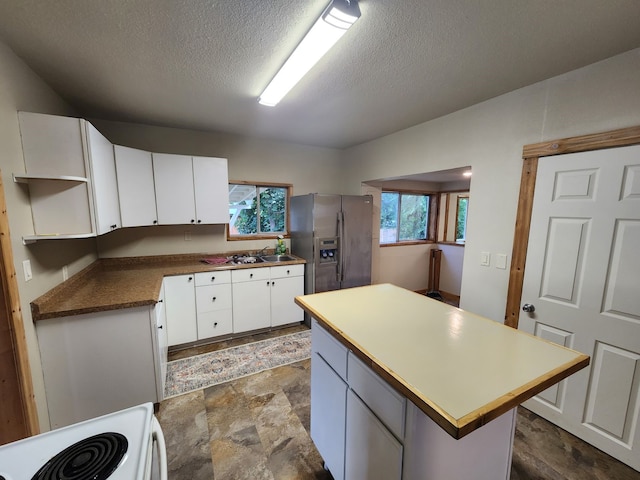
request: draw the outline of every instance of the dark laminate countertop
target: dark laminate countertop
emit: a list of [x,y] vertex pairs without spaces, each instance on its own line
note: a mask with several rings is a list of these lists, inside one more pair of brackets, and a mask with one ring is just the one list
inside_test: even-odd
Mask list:
[[302,259],[276,263],[266,262],[239,265],[229,264],[213,265],[202,262],[202,258],[226,258],[226,255],[198,254],[183,255],[115,258],[98,260],[67,280],[31,302],[32,318],[37,321],[66,316],[155,304],[158,300],[163,276],[179,275],[202,272],[299,264],[307,263]]

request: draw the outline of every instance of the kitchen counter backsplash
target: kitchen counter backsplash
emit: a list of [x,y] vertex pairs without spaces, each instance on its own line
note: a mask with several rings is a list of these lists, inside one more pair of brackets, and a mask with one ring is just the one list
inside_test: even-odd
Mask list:
[[32,317],[34,322],[53,318],[119,309],[136,307],[155,304],[158,300],[163,278],[167,276],[212,271],[267,267],[278,265],[304,264],[306,260],[290,255],[296,260],[288,261],[239,264],[227,263],[205,263],[203,259],[217,259],[221,262],[239,252],[226,254],[191,254],[113,258],[99,259],[84,269],[31,302]]

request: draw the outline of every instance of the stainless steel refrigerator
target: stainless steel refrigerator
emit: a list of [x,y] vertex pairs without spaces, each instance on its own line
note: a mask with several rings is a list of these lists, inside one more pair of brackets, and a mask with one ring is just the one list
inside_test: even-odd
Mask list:
[[316,293],[371,284],[372,223],[373,205],[372,195],[357,196],[345,195],[309,194],[291,197],[290,202],[291,216],[291,249],[293,254],[303,258],[307,261],[305,272],[305,294]]

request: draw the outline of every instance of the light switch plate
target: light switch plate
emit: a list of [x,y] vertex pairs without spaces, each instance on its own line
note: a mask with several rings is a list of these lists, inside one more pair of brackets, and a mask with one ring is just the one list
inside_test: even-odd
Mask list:
[[23,268],[25,281],[26,282],[30,281],[32,278],[32,272],[31,267],[30,260],[25,260],[21,263],[23,264]]
[[496,254],[496,268],[501,269],[506,269],[507,267],[507,255],[505,254]]
[[491,255],[490,252],[481,252],[481,260],[480,265],[483,266],[490,266],[490,259]]

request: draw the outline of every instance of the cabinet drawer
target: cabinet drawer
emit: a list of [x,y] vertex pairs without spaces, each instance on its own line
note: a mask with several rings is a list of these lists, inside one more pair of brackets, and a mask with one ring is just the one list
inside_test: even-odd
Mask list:
[[304,276],[304,264],[295,264],[293,265],[285,265],[281,266],[271,267],[271,279],[298,276]]
[[312,319],[312,352],[317,352],[331,367],[339,375],[346,380],[347,376],[347,355],[348,351],[346,347],[333,337],[322,327],[318,323],[315,319]]
[[232,282],[236,283],[241,282],[253,281],[262,280],[269,280],[270,276],[269,268],[247,268],[245,269],[240,269],[231,271]]
[[233,330],[232,317],[232,309],[226,309],[224,310],[218,310],[210,312],[199,313],[197,321],[198,339],[204,339],[224,335],[231,334]]
[[231,282],[231,271],[222,271],[200,272],[195,274],[195,278],[196,286],[200,286],[218,284],[223,284]]
[[366,404],[369,408],[386,426],[396,437],[402,440],[404,436],[404,423],[406,403],[406,399],[352,353],[351,351],[348,356],[348,382],[350,387]]
[[212,285],[196,287],[196,308],[198,315],[202,312],[206,312],[232,308],[232,301],[231,284],[223,284],[219,285]]

